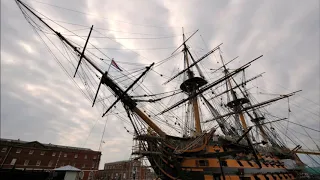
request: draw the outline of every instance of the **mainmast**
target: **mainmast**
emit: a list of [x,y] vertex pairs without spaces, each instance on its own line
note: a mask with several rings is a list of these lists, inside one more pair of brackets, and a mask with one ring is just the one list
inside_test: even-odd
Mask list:
[[[194,135],[196,136],[202,133],[202,131],[200,121],[200,117],[198,101],[198,96],[195,95],[196,91],[202,86],[208,83],[207,82],[203,77],[204,76],[199,77],[195,77],[193,72],[190,67],[190,64],[188,55],[190,55],[192,59],[193,60],[194,60],[186,44],[185,35],[183,31],[183,50],[182,50],[184,54],[184,62],[187,68],[186,75],[187,73],[187,80],[186,80],[182,83],[180,87],[189,97],[194,96],[194,97],[189,100],[190,104],[192,104],[193,108],[194,118],[195,131]],[[200,75],[202,74],[199,70]]]

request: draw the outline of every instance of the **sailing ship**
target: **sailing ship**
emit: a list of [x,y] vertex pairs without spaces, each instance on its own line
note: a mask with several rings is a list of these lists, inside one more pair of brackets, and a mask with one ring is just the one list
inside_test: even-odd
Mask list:
[[[121,86],[122,81],[113,77],[109,70],[104,71],[98,63],[90,57],[87,47],[93,27],[91,27],[90,32],[83,47],[76,44],[54,29],[37,13],[29,6],[19,0],[16,1],[24,16],[33,27],[44,32],[48,31],[60,41],[78,58],[76,63],[74,77],[80,73],[82,66],[86,65],[95,76],[98,85],[94,96],[92,96],[93,104],[103,103],[101,90],[105,86],[116,99],[103,111],[103,116],[108,115],[120,101],[125,114],[134,129],[134,145],[132,153],[136,159],[146,157],[154,171],[160,179],[191,180],[230,179],[234,180],[241,179],[267,180],[280,179],[299,179],[299,174],[305,165],[296,154],[299,153],[320,155],[320,151],[303,151],[299,145],[292,149],[288,148],[272,125],[277,122],[286,120],[286,118],[275,119],[263,108],[277,101],[289,98],[299,91],[286,94],[261,102],[257,102],[247,87],[248,83],[262,76],[262,74],[248,79],[245,78],[244,74],[251,64],[256,62],[262,55],[232,70],[227,66],[237,58],[225,62],[221,50],[222,43],[198,59],[192,54],[188,45],[189,41],[197,31],[187,37],[183,34],[182,44],[172,53],[171,57],[182,54],[184,69],[169,77],[163,85],[173,87],[170,83],[179,81],[178,88],[160,93],[153,93],[149,91],[143,91],[142,79],[151,71],[165,63],[169,58],[139,70],[139,74],[126,79],[131,80],[129,85]],[[201,68],[201,62],[214,53],[218,53],[222,66],[210,73],[222,71],[223,75],[213,80],[207,77]],[[112,58],[111,62],[119,71],[123,71]],[[242,82],[237,81],[236,76],[243,73]],[[296,164],[294,168],[287,168],[288,163]]]

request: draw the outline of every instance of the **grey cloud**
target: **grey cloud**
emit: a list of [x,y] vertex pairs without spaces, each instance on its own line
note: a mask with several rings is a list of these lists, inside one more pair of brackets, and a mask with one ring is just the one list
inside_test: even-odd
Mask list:
[[[181,34],[181,27],[185,26],[185,32],[190,32],[198,28],[209,49],[224,41],[222,48],[226,59],[230,59],[239,54],[241,62],[237,61],[233,65],[239,65],[261,54],[266,56],[252,65],[252,70],[247,71],[249,76],[266,71],[265,80],[257,80],[255,84],[272,93],[280,93],[303,89],[301,96],[312,100],[319,104],[319,2],[315,1],[302,2],[274,1],[249,1],[235,5],[233,1],[200,1],[176,1],[172,2],[154,1],[116,1],[47,1],[50,3],[92,14],[96,13],[105,19],[55,8],[31,1],[25,1],[52,19],[58,20],[102,28],[127,32],[149,33],[155,35],[147,35],[129,34],[99,29],[94,29],[100,32],[104,32],[108,37],[149,37]],[[23,18],[14,1],[1,1],[1,136],[16,139],[24,137],[28,140],[39,140],[45,142],[68,144],[79,146],[84,145],[98,150],[105,118],[100,118],[102,111],[96,108],[92,108],[90,104],[67,77],[49,54],[43,44],[35,39],[35,34],[32,29]],[[110,118],[107,123],[107,129],[104,137],[105,143],[102,147],[102,162],[126,159],[130,156],[132,137],[122,128],[127,125],[114,118]],[[116,59],[123,68],[133,68],[120,62],[122,61],[149,64],[169,56],[174,49],[159,51],[139,51],[139,54],[129,51],[102,50],[110,57]],[[126,39],[115,40],[130,48],[176,47],[182,43],[182,36],[172,38],[156,40]],[[290,119],[295,122],[301,122],[307,126],[320,128],[317,121],[319,116],[311,115],[300,108],[292,106],[292,110],[295,116]],[[155,92],[160,91],[165,80],[160,78],[158,74],[150,72],[143,83]],[[319,107],[305,99],[298,96],[289,100],[319,115]],[[122,46],[108,39],[93,39],[89,41],[99,47],[121,48]],[[155,68],[156,71],[169,76],[173,65],[182,60],[177,57],[165,65]],[[284,118],[287,114],[285,101],[273,105],[269,110]],[[46,87],[51,91],[39,91],[37,95],[25,89],[29,86]],[[198,34],[190,41],[191,45],[205,47]],[[205,67],[215,68],[219,66],[212,57],[206,62],[202,62]],[[30,55],[18,42],[27,43],[36,53]],[[314,148],[314,143],[307,137],[299,136],[309,146]],[[92,57],[105,71],[109,64],[104,64],[96,58]],[[65,24],[61,24],[71,29],[77,29],[82,27]],[[80,35],[87,36],[89,29],[78,31]],[[312,137],[320,137],[319,133],[308,131]],[[301,128],[290,125],[296,131],[305,133]],[[86,143],[84,142],[96,121],[97,121]],[[71,38],[83,46],[84,40],[79,41]],[[92,37],[102,35],[94,31]],[[153,25],[158,27],[143,26],[138,25]],[[258,100],[267,99],[265,95]],[[100,58],[105,58],[102,54],[98,54]],[[112,74],[118,73],[113,69]],[[90,51],[98,53],[95,49]],[[44,135],[39,137],[44,131]]]

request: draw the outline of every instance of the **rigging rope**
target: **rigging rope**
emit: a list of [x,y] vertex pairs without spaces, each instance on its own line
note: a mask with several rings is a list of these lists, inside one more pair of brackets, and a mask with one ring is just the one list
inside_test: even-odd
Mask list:
[[[288,100],[288,120],[285,134],[287,134],[288,128],[289,128],[290,116],[290,111],[291,113],[290,106],[289,97],[287,98]],[[287,142],[287,137],[285,140],[286,144]]]
[[[94,86],[94,82],[90,80],[92,79],[94,70],[90,70],[90,68],[87,64],[86,62],[84,67],[81,66],[82,74],[80,77],[81,81],[83,81],[86,85],[86,89],[88,93],[89,94],[84,93],[82,89],[79,87],[81,90],[85,95],[90,97],[86,97],[90,100],[92,93],[94,93],[92,90],[91,85]],[[50,40],[45,34],[46,32],[29,17],[32,22],[36,24],[34,26],[30,21],[29,24],[31,24],[35,31],[40,31]],[[117,77],[117,80],[127,77],[128,79],[132,79],[129,77],[136,77],[127,71],[126,72],[130,75],[124,74],[122,75],[124,76]],[[151,91],[145,87],[140,83],[136,88],[140,88],[146,92]],[[161,60],[157,66],[159,66],[163,63],[174,57],[177,54],[174,54],[174,55],[164,60]],[[60,53],[68,60],[69,60],[72,65],[70,57],[67,50],[65,48],[68,58],[61,52]],[[157,118],[157,121],[164,122],[159,117],[153,116]],[[98,48],[91,44],[94,48],[98,50],[102,48]],[[42,36],[38,35],[46,45],[47,47],[47,45],[41,37]],[[111,59],[106,55],[100,51],[105,56],[109,59]],[[156,96],[161,94],[156,94],[158,95],[147,95],[150,96]],[[165,97],[160,97],[159,100],[161,100]],[[151,114],[154,114],[152,110],[150,110]],[[286,131],[288,130],[288,126],[289,122],[288,122]],[[126,80],[122,81],[117,81],[121,83],[125,81]],[[87,74],[88,71],[91,75],[91,76]],[[52,55],[54,55],[52,51],[50,50]],[[173,96],[177,94],[173,94],[169,96]],[[288,107],[289,105],[289,97],[288,99]],[[110,38],[106,36],[105,36],[105,38]],[[88,80],[90,84],[88,84],[87,80]],[[289,111],[288,113],[288,119],[289,117]],[[177,117],[177,114],[173,116]],[[59,61],[56,57],[54,58]],[[82,37],[77,35],[76,35],[78,37]],[[63,67],[64,68],[63,65],[59,64]],[[153,107],[155,109],[159,109],[154,107]],[[65,70],[67,74],[68,74],[66,70],[64,69]],[[50,42],[53,44],[51,40]],[[175,90],[173,91],[177,91],[179,90]],[[154,71],[154,72],[158,73],[155,71]],[[164,106],[164,104],[161,105]],[[27,20],[26,16],[25,17]],[[290,112],[290,107],[289,110]],[[310,136],[308,133],[307,134]]]
[[[130,25],[146,27],[151,28],[177,28],[179,27],[173,26],[158,26],[152,25],[140,24],[128,22],[120,20],[117,20],[109,18],[104,17],[100,17],[96,15],[84,12],[83,12],[76,10],[63,7],[48,3],[36,0],[30,0],[28,1],[33,1],[38,3],[43,4],[54,7],[65,10],[72,12],[73,12],[86,15],[97,17],[102,19],[114,21],[120,23],[130,24]],[[179,28],[181,28],[180,26]]]

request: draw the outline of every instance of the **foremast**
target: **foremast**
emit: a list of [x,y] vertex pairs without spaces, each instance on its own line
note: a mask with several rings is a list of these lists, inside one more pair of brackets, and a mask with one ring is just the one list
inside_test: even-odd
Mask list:
[[[248,94],[241,91],[243,95],[243,98],[239,98],[234,90],[237,86],[240,90],[239,84],[235,84],[235,86],[233,86],[231,80],[232,80],[236,83],[233,78],[234,77],[230,77],[226,79],[226,85],[228,100],[227,107],[232,108],[236,116],[235,115],[235,120],[241,122],[241,128],[238,129],[243,129],[243,133],[244,133],[248,130],[248,126],[245,119],[244,114],[245,110],[242,108],[244,104],[248,104],[252,105],[248,97]],[[268,140],[266,133],[263,128],[261,124],[260,126],[260,121],[266,119],[262,116],[258,116],[257,112],[256,114],[254,107],[253,110],[254,117],[248,113],[247,113],[253,123],[257,125],[261,133],[261,135],[263,139],[262,144],[267,144]],[[219,49],[221,62],[224,70],[223,71],[225,74],[226,77],[229,72],[224,62],[222,54],[220,48]],[[231,102],[230,100],[228,92],[230,92],[232,98]],[[241,86],[245,87],[245,83]],[[246,136],[248,137],[248,133]],[[234,123],[238,124],[237,122]]]
[[[238,85],[233,76],[231,76],[225,79],[226,83],[226,92],[228,101],[226,105],[234,111],[228,115],[234,115],[235,123],[238,127],[237,128],[242,132],[240,132],[247,140],[249,145],[251,146],[251,140],[255,142],[255,138],[250,136],[248,132],[252,129],[248,127],[244,114],[246,114],[250,120],[254,125],[258,127],[262,140],[261,142],[256,142],[254,145],[260,144],[265,145],[270,142],[273,146],[280,147],[280,145],[270,136],[266,132],[263,125],[265,118],[258,109],[260,107],[265,105],[279,100],[285,98],[287,98],[293,95],[298,91],[275,98],[255,105],[253,105],[249,99],[249,94],[246,88],[246,82],[251,81],[249,80],[247,81],[244,75],[243,83]],[[226,78],[230,72],[224,62],[220,48],[219,47],[220,57],[222,63],[223,71]],[[239,90],[242,97],[238,96],[235,89]],[[255,77],[250,79],[254,79],[257,77],[261,76],[261,74]],[[226,117],[224,115],[215,119]],[[231,100],[229,96],[229,92],[232,98]],[[245,71],[243,68],[243,75]],[[248,112],[251,110],[252,114]],[[287,119],[285,118],[280,120]],[[233,85],[234,82],[234,87]],[[252,127],[254,126],[249,126]]]
[[[238,98],[231,83],[231,79],[232,77],[226,79],[226,87],[227,91],[230,87],[230,92],[232,96],[232,101],[228,102],[227,106],[233,109],[233,110],[239,115],[235,117],[236,121],[239,119],[240,119],[242,126],[244,130],[245,131],[249,130],[248,129],[246,122],[244,118],[243,111],[242,113],[241,108],[242,104],[249,102],[248,101],[248,99],[244,98],[240,99]],[[220,58],[222,62],[224,70],[225,75],[226,77],[229,72],[228,69],[226,67],[225,63],[224,63],[220,48],[219,47],[220,54]],[[236,123],[237,125],[237,122]]]

